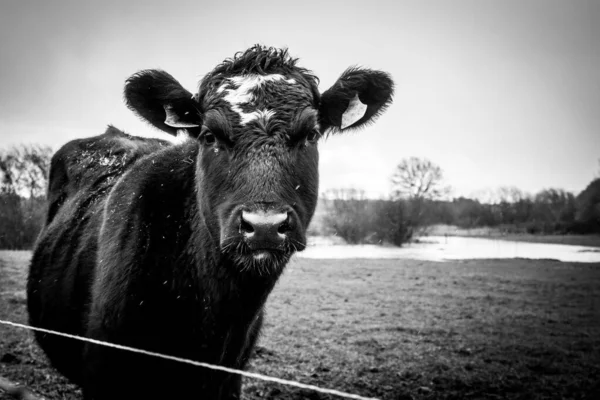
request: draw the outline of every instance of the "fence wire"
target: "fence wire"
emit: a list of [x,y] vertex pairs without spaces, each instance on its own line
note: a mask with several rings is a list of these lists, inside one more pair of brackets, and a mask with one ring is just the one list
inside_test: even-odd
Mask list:
[[226,367],[218,365],[186,359],[182,358],[116,344],[79,336],[17,323],[0,319],[0,324],[8,325],[13,327],[55,335],[121,350],[142,354],[209,369],[216,370],[239,375],[251,378],[314,391],[325,394],[328,394],[350,399],[361,400],[380,400],[376,398],[367,397],[340,391],[333,389],[324,388],[295,381],[283,379]]

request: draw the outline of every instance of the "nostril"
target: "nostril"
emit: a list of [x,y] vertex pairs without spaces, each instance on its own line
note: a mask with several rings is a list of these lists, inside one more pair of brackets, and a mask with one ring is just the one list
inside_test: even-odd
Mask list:
[[254,212],[242,211],[241,215],[238,221],[239,233],[246,239],[251,239],[256,242],[266,242],[278,243],[286,238],[286,233],[292,230],[290,215],[286,212],[258,211]]
[[282,234],[287,233],[285,232],[289,231],[289,227],[285,223],[280,226],[279,226],[277,231]]
[[254,231],[254,227],[243,218],[243,215],[241,219],[240,229],[240,233],[253,233]]
[[278,227],[277,232],[281,234],[284,234],[289,231],[292,230],[290,223],[290,221],[289,214],[288,216],[284,222]]

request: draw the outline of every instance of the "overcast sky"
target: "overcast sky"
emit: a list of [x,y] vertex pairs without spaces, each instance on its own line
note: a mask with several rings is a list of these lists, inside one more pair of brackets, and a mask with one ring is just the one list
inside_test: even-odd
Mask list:
[[598,172],[600,153],[600,1],[505,0],[491,1],[307,1],[211,2],[143,1],[1,1],[0,5],[0,145],[39,142],[57,147],[72,139],[102,133],[109,122],[131,134],[150,134],[154,130],[133,116],[122,103],[123,80],[140,69],[163,68],[192,91],[200,78],[220,61],[256,43],[289,48],[292,55],[321,78],[321,92],[327,89],[348,66],[357,64],[390,72],[397,83],[394,103],[376,124],[360,132],[336,137],[321,144],[321,190],[336,187],[358,187],[374,195],[387,193],[393,168],[403,157],[426,157],[442,167],[455,195],[468,195],[501,186],[515,186],[531,193],[550,186],[580,192]]

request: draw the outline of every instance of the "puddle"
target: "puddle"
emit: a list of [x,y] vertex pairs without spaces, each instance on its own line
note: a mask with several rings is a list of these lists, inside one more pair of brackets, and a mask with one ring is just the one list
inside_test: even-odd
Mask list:
[[410,244],[400,248],[371,245],[328,245],[320,243],[309,245],[305,251],[298,253],[296,257],[302,258],[321,259],[379,258],[388,259],[414,259],[436,261],[441,261],[457,259],[502,259],[515,258],[538,259],[553,259],[565,262],[584,262],[591,263],[600,262],[600,248],[585,246],[574,246],[570,245],[533,243],[466,237],[440,237],[431,236],[422,239],[427,242]]

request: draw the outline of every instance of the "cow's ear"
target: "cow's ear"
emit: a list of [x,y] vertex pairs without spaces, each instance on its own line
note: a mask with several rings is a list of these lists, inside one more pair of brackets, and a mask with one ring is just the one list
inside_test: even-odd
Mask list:
[[189,91],[183,88],[180,83],[169,74],[160,70],[144,70],[133,75],[126,81],[124,91],[125,101],[128,107],[142,118],[154,126],[168,133],[176,135],[179,129],[191,129],[201,126],[202,122],[199,104]]
[[330,89],[322,93],[319,111],[319,116],[321,127],[324,131],[330,130],[336,132],[360,128],[373,121],[384,111],[391,102],[394,88],[393,82],[389,74],[379,71],[353,67],[345,71]]

